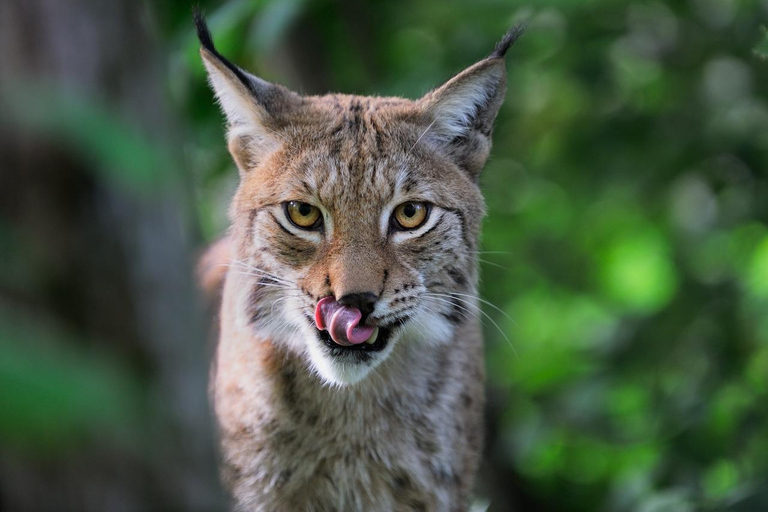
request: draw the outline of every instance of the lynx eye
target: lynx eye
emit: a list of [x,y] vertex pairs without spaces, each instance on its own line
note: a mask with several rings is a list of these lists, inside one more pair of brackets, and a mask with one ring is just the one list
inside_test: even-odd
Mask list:
[[290,221],[296,226],[302,229],[312,229],[317,227],[320,225],[322,218],[320,210],[316,207],[310,204],[298,201],[290,201],[284,204],[286,214]]
[[394,211],[393,218],[395,227],[404,230],[413,230],[423,225],[427,218],[429,211],[428,204],[421,202],[406,202],[396,207]]

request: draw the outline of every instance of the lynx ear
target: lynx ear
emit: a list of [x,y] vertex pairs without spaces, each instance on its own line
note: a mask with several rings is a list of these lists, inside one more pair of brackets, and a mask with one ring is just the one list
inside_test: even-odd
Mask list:
[[279,85],[265,81],[242,70],[223,57],[215,48],[205,20],[198,10],[194,10],[194,18],[199,40],[202,46],[200,50],[201,56],[208,73],[210,84],[227,119],[228,125],[228,144],[230,152],[242,173],[253,167],[267,154],[278,147],[280,138],[277,132],[285,123],[285,116],[301,104],[301,97]]
[[450,155],[476,179],[479,175],[490,151],[493,123],[503,101],[506,90],[506,73],[504,56],[511,45],[515,42],[525,29],[524,25],[518,25],[507,33],[490,56],[466,69],[435,90],[429,93],[420,100],[423,110],[432,122],[424,136]]

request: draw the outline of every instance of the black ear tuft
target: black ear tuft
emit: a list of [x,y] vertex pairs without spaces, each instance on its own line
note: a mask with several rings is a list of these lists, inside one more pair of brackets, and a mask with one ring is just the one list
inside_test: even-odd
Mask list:
[[204,17],[198,6],[193,6],[193,17],[197,32],[198,37],[202,47],[213,55],[232,72],[245,87],[252,92],[255,92],[253,83],[242,70],[223,57],[215,48],[211,34]]
[[207,25],[204,15],[200,9],[199,5],[195,5],[192,10],[193,12],[193,17],[199,40],[202,46],[211,52],[217,54],[210,31]]
[[494,51],[490,54],[488,58],[503,58],[509,49],[525,31],[528,25],[527,21],[516,25],[507,32],[501,40],[496,45]]

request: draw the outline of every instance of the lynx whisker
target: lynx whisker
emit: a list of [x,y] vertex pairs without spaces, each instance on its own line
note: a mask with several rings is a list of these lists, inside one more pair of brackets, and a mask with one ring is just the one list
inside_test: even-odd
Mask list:
[[[485,312],[480,308],[470,302],[457,297],[444,294],[436,294],[429,292],[424,294],[433,300],[439,300],[450,304],[461,309],[463,309],[482,321],[482,319],[470,310],[456,302],[453,302],[454,300],[472,306],[489,321],[490,321],[510,346],[516,357],[520,357],[518,353],[511,341],[498,324]],[[447,297],[450,299],[445,299],[441,297]]]
[[450,292],[450,294],[454,296],[467,297],[472,298],[494,309],[503,315],[509,320],[516,326],[518,326],[517,322],[507,313],[505,311],[489,301],[482,298],[476,295],[457,292]]
[[[418,315],[414,315],[411,319],[414,323],[414,327],[416,327],[421,337],[426,337],[426,333],[429,332],[426,325],[418,317]],[[433,310],[431,312],[436,314]],[[422,302],[422,306],[424,306],[423,304]],[[430,309],[426,308],[428,310]]]
[[481,258],[477,258],[477,262],[478,261],[487,265],[488,265],[499,268],[506,271],[510,270],[506,267],[497,263],[486,260]]
[[276,281],[291,285],[295,284],[290,281],[275,274],[254,266],[242,261],[238,260],[232,260],[231,265],[224,264],[232,268],[232,264],[238,265],[245,268],[245,269],[253,272],[257,272]]
[[417,139],[415,143],[411,146],[409,150],[407,151],[406,156],[410,154],[410,153],[420,141],[423,138],[436,122],[439,119],[436,117],[427,127]]
[[248,269],[265,273],[278,279],[285,279],[267,270],[253,265],[245,261],[241,260],[232,259],[230,261],[230,265],[234,264],[235,265],[239,265]]
[[[278,288],[286,290],[294,290],[296,289],[292,286],[278,282],[259,282],[258,285],[259,286]],[[264,278],[268,278],[268,276],[264,276],[260,274],[251,273],[247,272],[233,271],[234,274],[256,277],[263,279]]]
[[465,306],[447,299],[440,298],[429,294],[428,299],[437,301],[448,304],[461,310],[469,314],[482,321],[482,318],[474,312]]

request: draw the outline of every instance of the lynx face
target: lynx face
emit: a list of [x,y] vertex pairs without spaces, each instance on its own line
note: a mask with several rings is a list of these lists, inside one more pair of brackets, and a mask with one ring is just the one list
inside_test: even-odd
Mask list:
[[484,206],[476,181],[490,149],[491,127],[505,92],[504,52],[514,39],[502,42],[494,53],[419,100],[334,95],[306,98],[242,72],[216,52],[207,33],[203,33],[201,52],[214,90],[229,121],[229,147],[242,177],[230,211],[235,255],[228,278],[239,280],[238,318],[261,339],[281,344],[305,357],[309,367],[329,383],[348,384],[361,380],[403,343],[440,345],[451,339],[454,327],[475,312],[476,247]]

